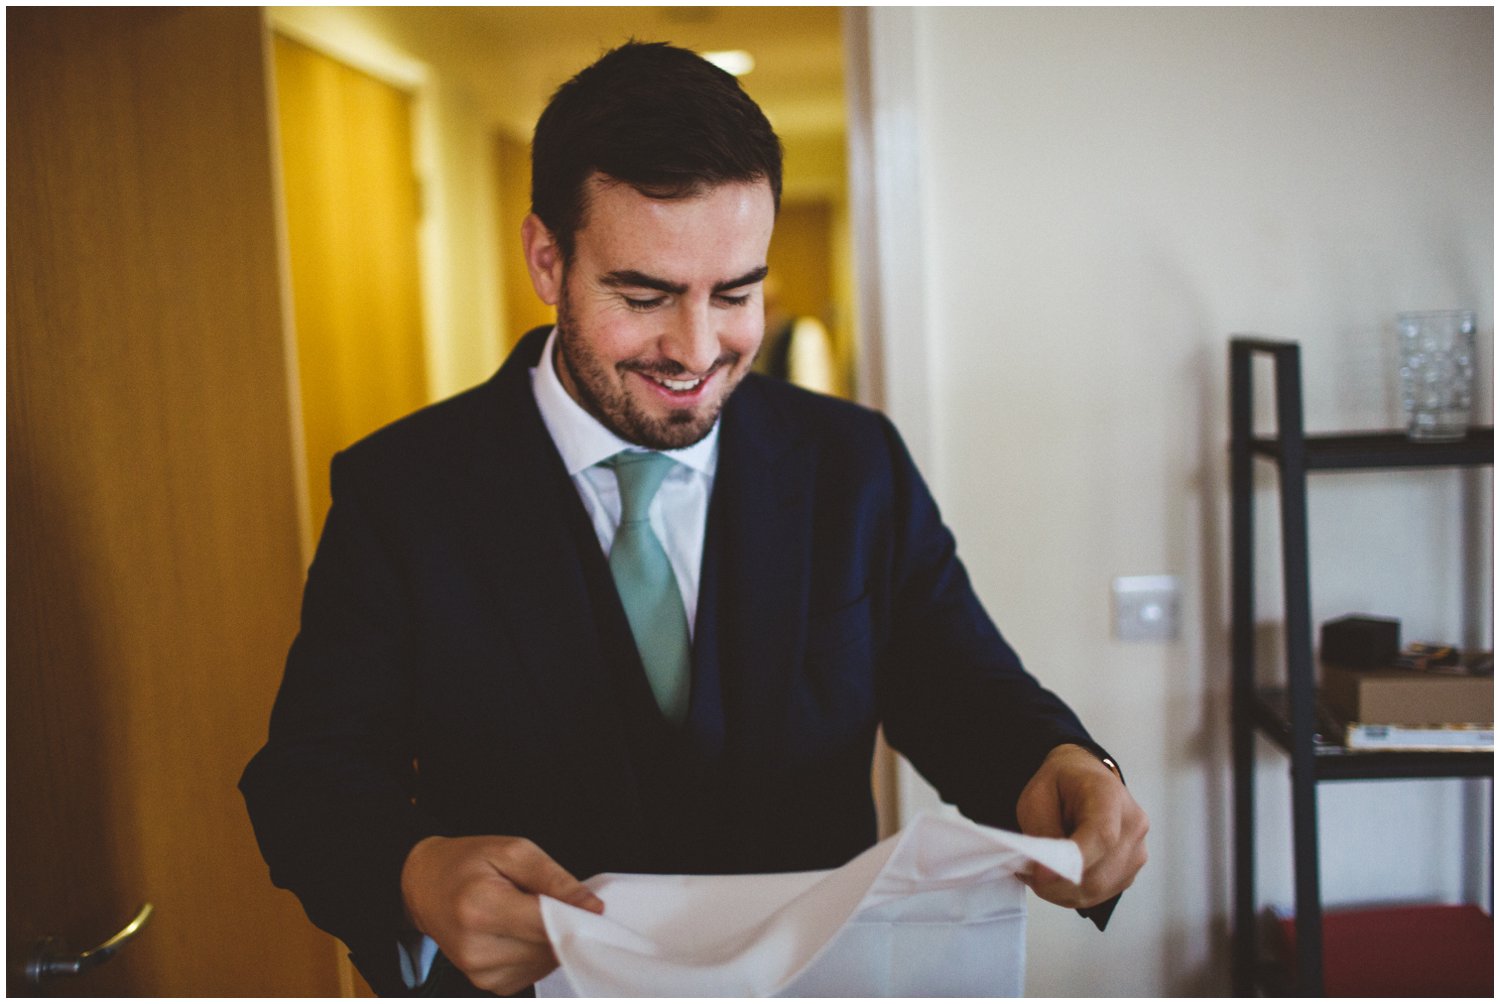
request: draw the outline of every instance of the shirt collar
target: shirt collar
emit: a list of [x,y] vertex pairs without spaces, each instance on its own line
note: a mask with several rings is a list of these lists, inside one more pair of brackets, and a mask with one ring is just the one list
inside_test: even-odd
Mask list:
[[[569,475],[574,476],[622,451],[643,449],[618,437],[590,414],[568,394],[556,372],[554,354],[558,334],[555,326],[547,339],[539,363],[531,371],[533,393],[544,423],[561,456]],[[719,423],[717,419],[709,433],[697,443],[684,449],[661,451],[683,465],[712,477],[716,470]]]

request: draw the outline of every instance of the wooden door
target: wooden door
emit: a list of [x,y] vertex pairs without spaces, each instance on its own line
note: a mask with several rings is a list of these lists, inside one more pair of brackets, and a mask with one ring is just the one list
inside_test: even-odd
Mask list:
[[420,189],[413,167],[412,102],[408,93],[296,41],[274,35],[274,63],[300,387],[309,484],[308,506],[311,525],[317,533],[330,505],[329,464],[335,452],[428,402],[418,250]]
[[335,941],[309,926],[291,895],[272,889],[235,786],[239,772],[260,742],[294,624],[303,568],[277,247],[263,26],[257,9],[12,9],[8,10],[7,562],[8,582],[7,762],[8,992],[32,992],[16,971],[34,939],[55,934],[79,950],[105,939],[148,901],[156,915],[118,957],[86,975],[42,989],[63,994],[192,995],[332,995],[338,991]]

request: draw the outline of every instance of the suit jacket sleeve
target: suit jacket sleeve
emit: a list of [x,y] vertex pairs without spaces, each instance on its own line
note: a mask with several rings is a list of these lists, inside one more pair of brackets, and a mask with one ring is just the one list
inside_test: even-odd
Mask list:
[[247,767],[240,783],[260,846],[276,885],[296,892],[312,922],[345,941],[361,971],[379,993],[404,992],[397,956],[397,933],[407,926],[399,886],[400,871],[412,845],[441,828],[412,805],[413,759],[410,724],[403,719],[412,704],[405,662],[410,630],[396,563],[382,544],[393,536],[379,532],[382,518],[346,455],[339,455],[332,466],[333,502],[305,588],[300,631],[292,646],[272,717],[268,742]]
[[888,638],[876,673],[886,737],[947,800],[975,821],[1016,830],[1016,803],[1020,793],[1050,750],[1063,743],[1076,743],[1102,754],[1073,712],[1055,695],[1041,686],[1023,667],[978,600],[957,554],[954,537],[942,522],[935,503],[893,426],[882,418],[890,451],[893,489],[894,541]]

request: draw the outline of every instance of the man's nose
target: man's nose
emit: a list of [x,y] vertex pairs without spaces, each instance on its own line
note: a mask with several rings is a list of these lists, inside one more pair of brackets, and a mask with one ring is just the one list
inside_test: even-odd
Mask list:
[[662,347],[665,355],[680,365],[690,374],[700,375],[708,371],[719,358],[720,346],[710,305],[685,303],[673,319],[672,329],[664,336]]

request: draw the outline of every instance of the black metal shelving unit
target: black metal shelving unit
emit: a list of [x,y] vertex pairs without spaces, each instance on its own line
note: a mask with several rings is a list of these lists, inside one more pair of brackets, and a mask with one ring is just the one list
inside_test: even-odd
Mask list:
[[[1258,983],[1254,857],[1254,739],[1257,729],[1289,755],[1292,784],[1293,850],[1297,946],[1295,994],[1323,994],[1322,910],[1318,869],[1316,786],[1320,781],[1412,778],[1493,777],[1492,753],[1352,753],[1318,736],[1308,564],[1307,479],[1309,472],[1494,465],[1493,427],[1473,428],[1463,440],[1449,443],[1414,443],[1401,431],[1305,435],[1303,425],[1299,346],[1294,342],[1238,336],[1230,345],[1232,548],[1232,718],[1235,825],[1234,989],[1237,995],[1253,995]],[[1255,660],[1253,461],[1257,457],[1273,462],[1278,470],[1285,614],[1285,688],[1256,689]],[[1272,357],[1277,434],[1259,438],[1253,433],[1252,362],[1256,354]]]

